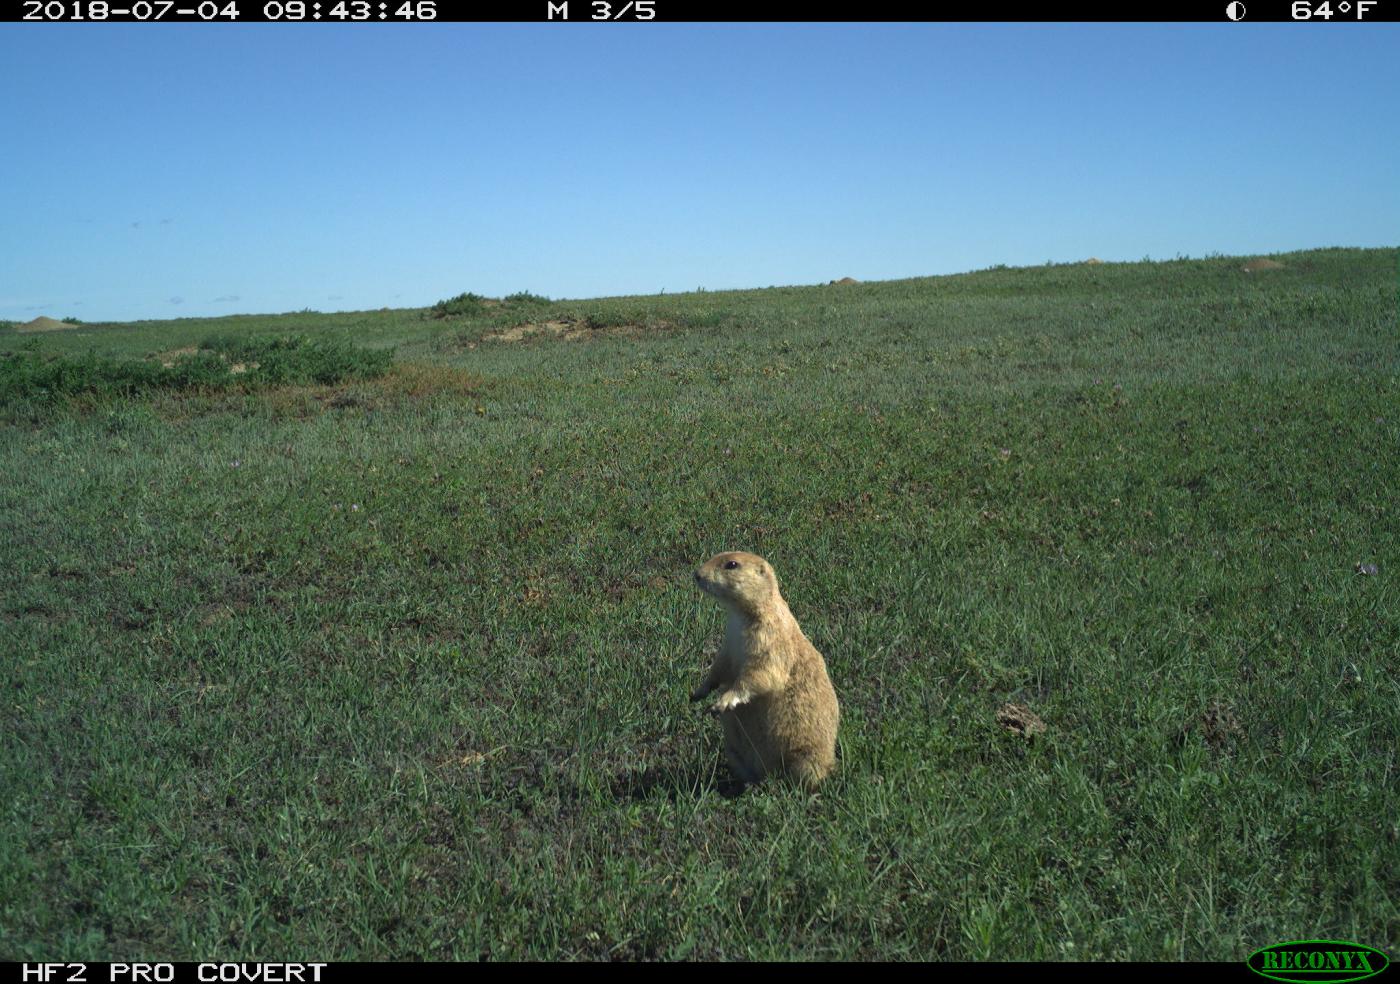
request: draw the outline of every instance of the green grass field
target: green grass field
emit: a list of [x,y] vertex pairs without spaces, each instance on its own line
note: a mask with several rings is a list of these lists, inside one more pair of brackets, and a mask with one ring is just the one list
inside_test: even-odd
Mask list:
[[[388,375],[329,384],[258,382],[52,398],[17,387],[0,406],[0,645],[5,653],[0,743],[0,959],[781,958],[1236,960],[1282,939],[1329,938],[1400,949],[1400,315],[1400,250],[1333,250],[1279,255],[1283,269],[1246,273],[1239,258],[1005,269],[908,281],[558,302],[460,303],[460,314],[417,310],[149,322],[0,337],[0,352],[132,360],[197,346],[203,338],[289,334],[395,352]],[[733,794],[719,752],[719,727],[686,699],[719,636],[722,614],[688,579],[695,565],[721,549],[752,549],[773,561],[792,609],[826,659],[843,708],[839,774],[815,797],[777,784]],[[1006,702],[1023,703],[1047,725],[1032,741],[997,723]],[[548,320],[568,328],[504,341],[502,331]]]

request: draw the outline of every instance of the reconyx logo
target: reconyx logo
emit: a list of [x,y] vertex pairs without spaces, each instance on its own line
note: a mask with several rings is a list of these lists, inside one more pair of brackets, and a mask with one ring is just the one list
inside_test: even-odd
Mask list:
[[1387,968],[1389,960],[1385,954],[1371,947],[1345,941],[1310,940],[1280,943],[1260,949],[1249,956],[1246,963],[1252,970],[1272,980],[1294,984],[1340,984],[1374,976]]

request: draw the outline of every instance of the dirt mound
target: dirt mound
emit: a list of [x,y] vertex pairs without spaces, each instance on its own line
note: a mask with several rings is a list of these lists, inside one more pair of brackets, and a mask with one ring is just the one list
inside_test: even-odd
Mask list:
[[159,353],[149,357],[150,358],[160,361],[164,368],[171,368],[177,359],[198,354],[198,349],[195,345],[186,347],[174,349]]
[[[154,354],[146,358],[150,360],[159,361],[164,368],[172,368],[177,361],[188,357],[197,356],[200,350],[197,346],[188,346]],[[237,375],[259,367],[260,363],[255,361],[248,363],[238,362],[229,364],[229,374]],[[221,362],[228,362],[227,356],[221,353],[217,356]]]
[[1085,265],[1100,265],[1103,261],[1095,257],[1091,257],[1082,262]]
[[859,284],[860,281],[850,277],[845,277],[838,280],[833,280],[829,282],[829,285],[850,285]]
[[544,333],[567,337],[575,337],[580,333],[576,324],[568,321],[547,321],[536,323],[526,323],[485,336],[489,339],[511,342],[518,341],[532,335]]
[[40,316],[31,321],[17,326],[16,330],[20,332],[40,332],[71,329],[79,326],[73,325],[44,316]]
[[1261,258],[1248,261],[1242,267],[1243,271],[1249,273],[1268,270],[1284,269],[1284,264],[1274,260],[1266,258]]
[[[484,340],[514,342],[536,335],[550,335],[572,341],[608,336],[641,334],[647,327],[636,324],[598,325],[585,318],[580,319],[567,318],[523,324],[484,336]],[[663,322],[650,326],[661,328],[670,327]]]

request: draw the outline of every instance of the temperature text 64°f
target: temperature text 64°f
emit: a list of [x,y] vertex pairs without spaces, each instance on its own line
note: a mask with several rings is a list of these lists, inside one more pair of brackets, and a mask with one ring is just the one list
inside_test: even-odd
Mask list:
[[1291,15],[1293,20],[1308,20],[1317,19],[1327,21],[1335,17],[1344,20],[1364,20],[1368,12],[1376,8],[1380,0],[1324,0],[1318,4],[1310,0],[1295,0],[1291,7]]

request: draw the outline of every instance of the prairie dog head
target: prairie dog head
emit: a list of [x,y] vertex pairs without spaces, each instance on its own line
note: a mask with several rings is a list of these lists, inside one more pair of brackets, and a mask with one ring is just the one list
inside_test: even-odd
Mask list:
[[714,556],[695,571],[694,576],[700,589],[728,607],[750,610],[765,607],[779,596],[778,582],[772,567],[762,557],[746,552],[725,552]]

